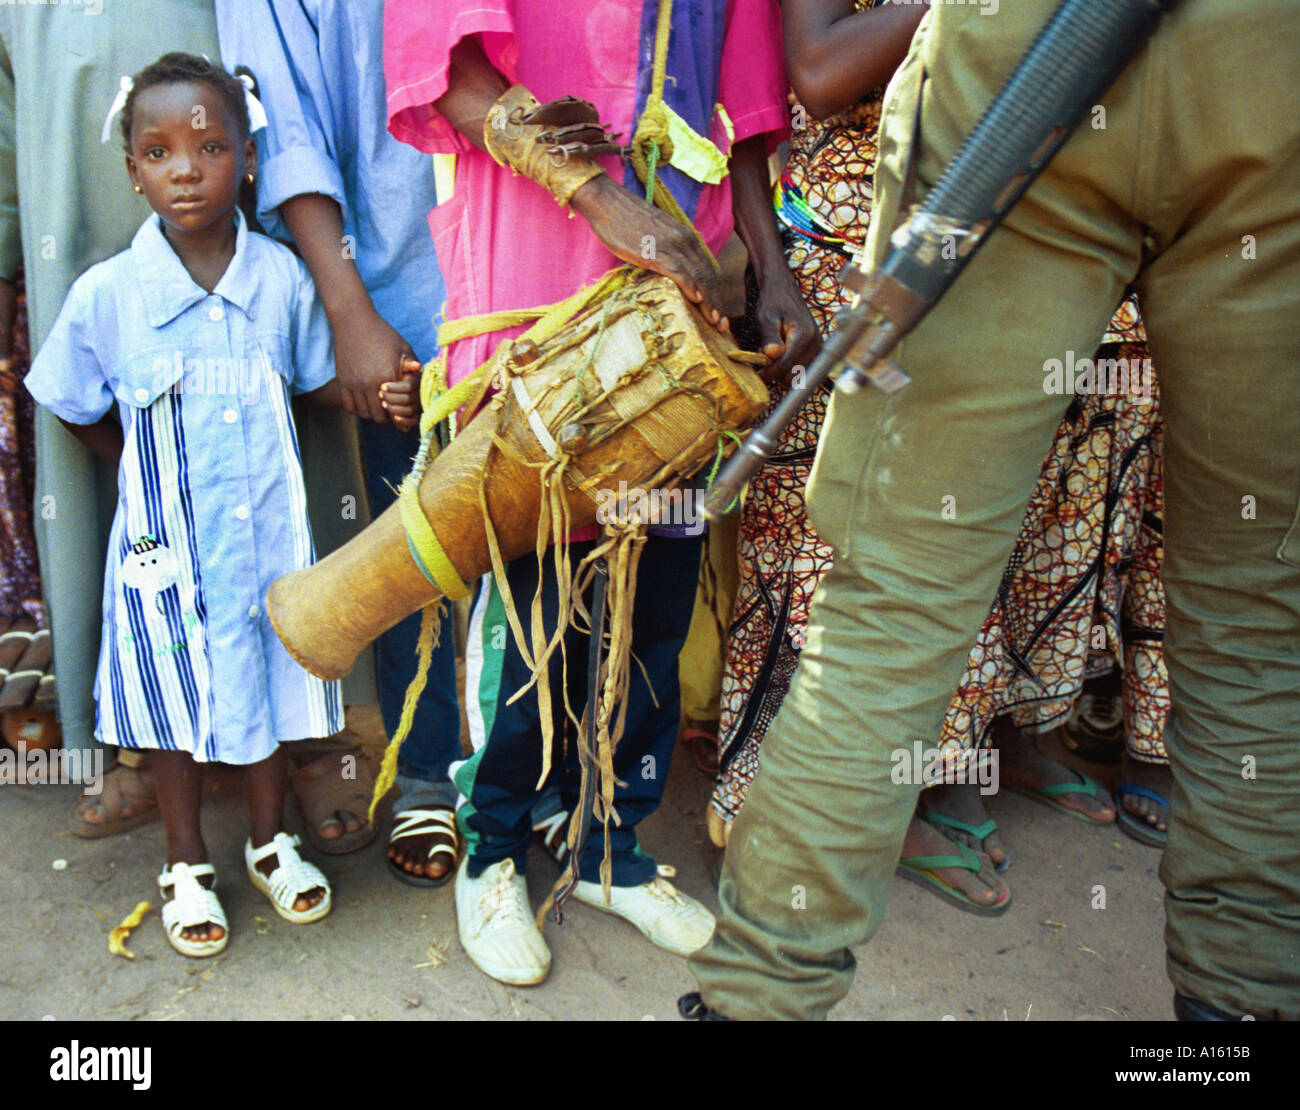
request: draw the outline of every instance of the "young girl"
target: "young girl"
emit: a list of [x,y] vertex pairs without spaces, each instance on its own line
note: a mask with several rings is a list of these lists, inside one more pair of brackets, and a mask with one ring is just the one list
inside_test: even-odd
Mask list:
[[[270,582],[314,559],[289,394],[307,392],[336,404],[330,332],[305,267],[288,249],[248,230],[236,204],[241,183],[254,178],[256,161],[243,85],[201,57],[170,53],[136,75],[121,114],[129,179],[154,211],[126,251],[88,270],[75,284],[26,381],[32,394],[93,450],[119,465],[119,495],[105,577],[103,632],[96,683],[97,739],[106,744],[155,750],[152,761],[168,844],[167,864],[158,880],[166,901],[161,914],[172,946],[188,956],[210,956],[225,948],[228,932],[200,829],[200,763],[218,761],[245,766],[251,833],[245,847],[246,872],[283,918],[297,924],[319,920],[332,908],[325,875],[298,855],[299,838],[282,830],[286,766],[283,742],[336,733],[344,723],[338,686],[314,679],[284,652],[261,606]],[[414,377],[402,377],[382,391],[392,415],[408,421],[418,409]]]

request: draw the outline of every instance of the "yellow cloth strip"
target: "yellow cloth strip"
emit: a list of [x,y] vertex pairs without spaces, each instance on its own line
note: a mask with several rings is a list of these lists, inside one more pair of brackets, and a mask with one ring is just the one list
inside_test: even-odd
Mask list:
[[400,516],[408,539],[426,577],[449,599],[456,600],[469,595],[469,588],[461,579],[435,534],[419,501],[417,484],[409,476],[402,484],[399,495]]

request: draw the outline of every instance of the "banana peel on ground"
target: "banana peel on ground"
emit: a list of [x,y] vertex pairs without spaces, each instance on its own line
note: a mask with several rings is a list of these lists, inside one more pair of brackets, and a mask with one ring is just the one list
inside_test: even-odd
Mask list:
[[137,904],[133,911],[116,927],[111,930],[108,943],[110,954],[134,960],[135,954],[125,947],[125,941],[133,929],[140,924],[146,914],[152,910],[151,903],[144,901]]

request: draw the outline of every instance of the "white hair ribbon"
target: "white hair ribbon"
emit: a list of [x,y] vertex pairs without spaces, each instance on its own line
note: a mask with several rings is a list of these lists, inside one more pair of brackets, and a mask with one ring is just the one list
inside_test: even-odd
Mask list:
[[254,79],[250,73],[243,73],[238,76],[245,89],[245,100],[250,122],[250,135],[268,126],[268,120],[262,104],[254,94]]
[[129,76],[123,76],[120,80],[119,87],[105,118],[101,134],[101,143],[105,144],[109,141],[112,125],[115,118],[123,109],[128,95],[133,87],[133,79]]

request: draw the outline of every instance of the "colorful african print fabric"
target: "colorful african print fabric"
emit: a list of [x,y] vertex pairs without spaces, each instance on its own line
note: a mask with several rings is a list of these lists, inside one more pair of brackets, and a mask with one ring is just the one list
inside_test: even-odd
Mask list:
[[[1159,394],[1149,355],[1134,304],[1124,302],[1093,362],[1130,372],[1127,391],[1078,394],[1068,408],[1043,467],[995,601],[978,636],[941,730],[940,747],[967,749],[984,742],[996,717],[1007,713],[1019,728],[1035,732],[1051,730],[1066,720],[1085,680],[1122,668],[1125,735],[1129,756],[1147,762],[1167,762],[1162,737],[1170,705],[1164,655],[1165,601],[1161,577],[1163,488]],[[1140,385],[1130,376],[1140,370]]]
[[[721,697],[720,770],[713,797],[713,808],[728,822],[736,816],[756,771],[760,744],[787,691],[804,642],[811,596],[832,561],[832,548],[818,539],[807,517],[804,493],[826,411],[827,392],[810,400],[784,432],[771,459],[750,484],[739,528],[740,581],[727,642]],[[845,113],[823,122],[808,121],[793,131],[787,164],[776,193],[776,206],[788,262],[822,334],[849,297],[836,278],[854,250],[864,242],[869,219],[882,89]],[[778,404],[786,390],[774,386],[771,406]]]
[[18,289],[18,308],[12,339],[10,369],[0,372],[0,625],[27,617],[43,628],[47,620],[41,599],[37,553],[32,522],[34,498],[34,402],[20,384],[28,368],[28,340],[25,299],[20,274],[16,282]]

